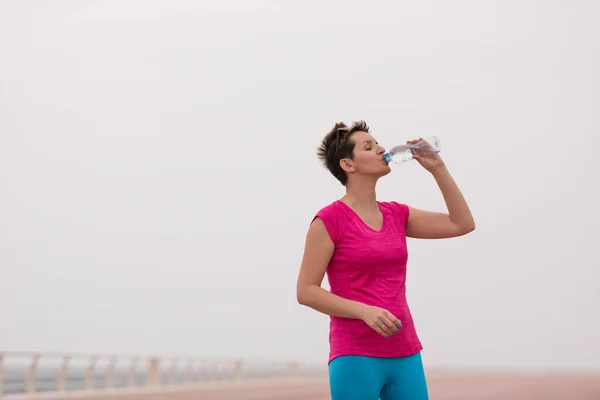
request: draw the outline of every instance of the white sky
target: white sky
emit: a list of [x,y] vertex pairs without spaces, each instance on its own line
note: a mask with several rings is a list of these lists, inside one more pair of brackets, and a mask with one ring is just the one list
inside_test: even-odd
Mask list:
[[[479,229],[466,237],[442,241],[410,241],[408,294],[428,366],[548,368],[600,368],[600,264],[597,258],[600,191],[597,151],[600,146],[600,3],[592,0],[534,1],[410,1],[344,2],[103,0],[99,1],[10,1],[0,2],[0,348],[65,351],[241,356],[327,360],[328,318],[296,304],[295,286],[306,230],[316,210],[343,195],[342,187],[316,161],[315,146],[336,121],[366,119],[377,139],[388,147],[414,137],[436,134],[441,138],[444,158],[472,208]],[[416,162],[396,167],[379,185],[379,200],[394,200],[430,210],[446,210],[434,181]]]

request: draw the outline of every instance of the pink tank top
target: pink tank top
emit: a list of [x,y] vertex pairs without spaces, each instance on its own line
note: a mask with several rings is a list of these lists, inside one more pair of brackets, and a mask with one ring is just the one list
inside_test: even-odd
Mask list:
[[336,317],[330,317],[330,330],[329,337],[330,347],[329,362],[337,357],[345,355],[357,355],[379,357],[398,357],[416,354],[422,349],[406,299],[406,269],[408,256],[405,229],[409,213],[407,205],[394,202],[377,202],[383,216],[383,226],[378,232],[364,223],[352,209],[342,201],[337,200],[319,211],[315,216],[322,220],[335,246],[334,252],[327,269],[327,276],[331,292],[344,298],[387,309],[401,321],[403,328],[394,336],[388,339],[382,336],[361,320]]

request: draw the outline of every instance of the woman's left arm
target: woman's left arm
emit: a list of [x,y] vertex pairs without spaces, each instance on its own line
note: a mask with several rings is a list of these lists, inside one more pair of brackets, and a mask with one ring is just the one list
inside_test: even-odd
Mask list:
[[434,155],[420,156],[413,156],[422,166],[432,174],[438,185],[444,198],[448,213],[433,212],[409,207],[409,215],[406,227],[406,236],[414,238],[433,239],[451,238],[464,235],[472,232],[475,228],[475,222],[467,203],[460,190],[438,153]]

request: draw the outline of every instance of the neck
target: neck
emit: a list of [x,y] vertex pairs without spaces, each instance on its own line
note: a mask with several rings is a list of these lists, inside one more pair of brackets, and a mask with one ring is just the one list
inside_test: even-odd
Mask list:
[[355,209],[367,211],[374,210],[378,210],[375,186],[376,186],[375,182],[360,181],[362,182],[348,182],[346,186],[346,195],[341,199],[346,203]]

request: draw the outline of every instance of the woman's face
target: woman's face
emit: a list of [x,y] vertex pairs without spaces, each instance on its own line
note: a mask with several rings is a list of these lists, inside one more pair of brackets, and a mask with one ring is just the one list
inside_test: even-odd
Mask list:
[[388,164],[383,157],[385,149],[377,143],[374,137],[365,132],[358,131],[352,134],[351,138],[355,143],[353,160],[345,159],[341,160],[342,166],[347,173],[379,177],[387,175],[391,170]]

